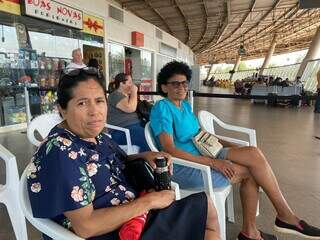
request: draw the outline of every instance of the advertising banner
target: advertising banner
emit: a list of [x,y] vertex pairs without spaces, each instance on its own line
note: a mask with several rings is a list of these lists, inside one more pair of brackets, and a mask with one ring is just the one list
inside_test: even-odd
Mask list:
[[63,4],[50,0],[24,0],[24,14],[30,16],[53,22],[71,27],[79,29],[83,29],[83,12],[79,10]]

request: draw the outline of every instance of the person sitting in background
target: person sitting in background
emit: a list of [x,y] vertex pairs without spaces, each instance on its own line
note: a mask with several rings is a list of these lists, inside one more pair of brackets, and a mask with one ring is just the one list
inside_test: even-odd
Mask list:
[[97,69],[98,69],[99,73],[101,77],[101,78],[105,78],[104,77],[102,66],[101,66],[96,58],[91,58],[88,63],[88,67],[93,67]]
[[[157,102],[152,109],[151,114],[151,128],[158,144],[161,150],[167,152],[173,156],[209,166],[211,168],[213,185],[215,188],[224,187],[232,183],[241,183],[240,188],[240,193],[243,210],[243,223],[242,230],[238,236],[238,240],[250,240],[254,239],[273,240],[277,240],[276,236],[259,231],[256,224],[256,213],[259,196],[259,187],[261,187],[270,199],[277,213],[275,224],[275,229],[280,232],[287,233],[291,233],[305,238],[320,239],[320,229],[311,226],[304,221],[298,218],[289,206],[280,189],[276,178],[266,158],[260,149],[253,147],[243,147],[218,139],[223,146],[215,158],[202,156],[191,139],[199,133],[200,126],[196,117],[192,112],[190,104],[185,100],[187,95],[188,87],[192,73],[188,65],[184,63],[175,61],[167,64],[160,70],[157,79],[159,93],[166,98]],[[203,183],[201,171],[196,169],[178,165],[174,167],[173,180],[177,182],[181,188],[199,188],[203,187]]]
[[83,62],[83,58],[82,56],[81,49],[79,48],[72,50],[72,61],[71,63],[67,65],[66,69],[72,69],[70,70],[74,69],[85,68],[86,66]]
[[[136,112],[138,100],[137,94],[138,90],[137,86],[133,82],[131,76],[123,73],[120,73],[115,76],[114,85],[115,89],[108,97],[108,116],[107,123],[118,126],[126,128],[130,130],[132,144],[136,145],[140,147],[140,152],[149,151],[150,149],[146,141],[144,133],[144,127]],[[121,145],[127,144],[126,143],[125,133],[115,130],[110,132],[114,141]]]
[[316,113],[320,113],[320,70],[319,70],[316,77],[317,77],[317,94],[315,106],[314,112]]
[[49,218],[83,238],[95,240],[118,240],[121,226],[136,217],[148,212],[147,221],[142,233],[141,240],[152,240],[156,239],[167,240],[183,240],[194,239],[219,240],[219,229],[216,212],[211,200],[204,192],[195,194],[175,202],[175,194],[171,189],[158,192],[150,192],[138,198],[137,193],[127,180],[124,174],[124,163],[141,157],[155,167],[154,159],[159,156],[167,157],[169,167],[172,171],[170,155],[163,152],[148,152],[127,156],[104,132],[107,113],[105,82],[99,78],[98,73],[83,69],[78,69],[70,72],[60,79],[57,91],[57,100],[59,107],[59,111],[64,120],[50,131],[49,135],[34,155],[28,169],[28,189],[33,216],[39,218]]

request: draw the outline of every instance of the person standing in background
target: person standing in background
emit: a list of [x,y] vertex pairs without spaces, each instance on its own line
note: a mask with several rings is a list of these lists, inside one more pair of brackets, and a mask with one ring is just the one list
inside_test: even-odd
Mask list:
[[88,67],[83,63],[83,60],[82,53],[80,48],[79,48],[72,50],[72,62],[69,64],[68,64],[66,68],[69,69],[76,69]]
[[317,88],[317,96],[315,106],[314,112],[316,113],[320,113],[320,69],[317,74],[317,83],[318,81]]

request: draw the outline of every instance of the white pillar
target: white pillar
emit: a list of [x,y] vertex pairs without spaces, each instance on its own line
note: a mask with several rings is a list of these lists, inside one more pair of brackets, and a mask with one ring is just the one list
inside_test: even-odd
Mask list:
[[238,71],[239,66],[241,61],[241,55],[238,55],[236,61],[235,65],[234,66],[233,71]]
[[[233,72],[236,72],[238,70],[241,60],[241,55],[238,55],[233,69]],[[231,74],[229,79],[232,80],[234,73]]]
[[316,34],[315,34],[311,43],[308,51],[304,59],[301,64],[298,72],[296,76],[296,77],[300,76],[301,78],[303,74],[306,67],[308,63],[308,61],[313,60],[318,58],[320,54],[320,27],[318,27]]
[[276,40],[276,34],[273,39],[268,52],[266,56],[262,65],[262,66],[259,71],[259,75],[263,75],[264,69],[267,68],[270,62],[271,58],[273,54],[277,43]]
[[207,73],[206,82],[208,80],[213,67],[213,64],[211,64],[209,69]]

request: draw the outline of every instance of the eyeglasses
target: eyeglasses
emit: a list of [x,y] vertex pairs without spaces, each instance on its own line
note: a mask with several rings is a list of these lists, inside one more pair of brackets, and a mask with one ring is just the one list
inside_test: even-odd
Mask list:
[[171,84],[174,88],[179,88],[181,84],[183,86],[181,87],[187,88],[189,85],[189,81],[169,81],[171,82],[167,82],[167,84]]
[[81,73],[85,73],[85,74],[97,76],[98,78],[102,78],[102,76],[97,68],[91,67],[86,67],[84,68],[72,68],[66,69],[62,72],[62,76],[66,76],[64,75],[70,76],[72,77],[77,76]]

